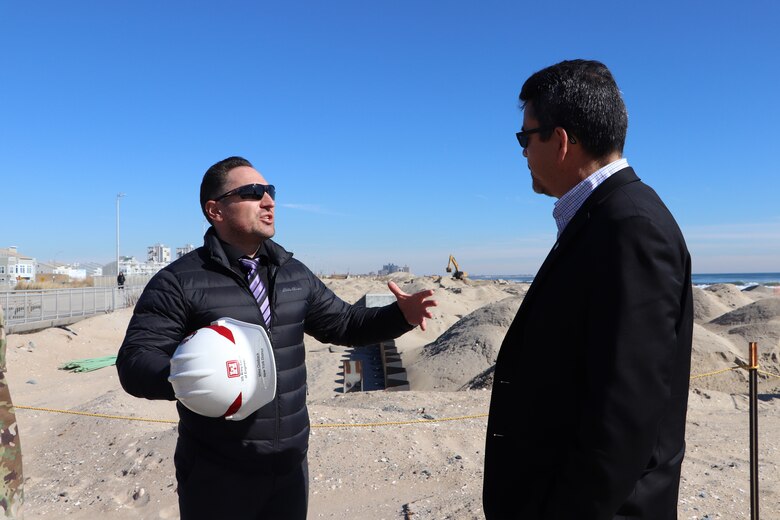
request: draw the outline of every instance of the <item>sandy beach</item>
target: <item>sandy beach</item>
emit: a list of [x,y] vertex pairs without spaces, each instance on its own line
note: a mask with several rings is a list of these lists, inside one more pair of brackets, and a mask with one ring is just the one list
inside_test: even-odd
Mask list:
[[[501,340],[528,286],[500,281],[459,281],[448,278],[397,274],[390,277],[325,281],[344,300],[354,303],[367,293],[387,293],[386,283],[391,277],[408,293],[431,287],[439,304],[426,332],[416,329],[396,341],[409,377],[411,391],[341,392],[343,349],[306,337],[310,414],[313,427],[309,455],[311,481],[309,518],[369,519],[482,519],[481,502],[484,437],[490,395],[491,371]],[[177,414],[173,403],[135,399],[122,391],[114,367],[79,374],[58,369],[68,361],[116,354],[132,312],[129,308],[117,312],[89,318],[67,327],[8,336],[8,378],[17,414],[24,458],[25,518],[124,519],[179,518],[173,462]],[[740,368],[705,377],[699,376],[748,362],[748,341],[759,341],[761,370],[759,410],[761,515],[780,519],[780,378],[765,374],[780,374],[780,294],[775,288],[757,287],[743,292],[731,284],[694,289],[696,319],[685,460],[678,509],[680,519],[749,519],[748,373]],[[518,411],[518,423],[533,428],[533,419]],[[517,370],[540,370],[533,358]],[[570,385],[568,381],[557,379],[552,368],[551,385]]]

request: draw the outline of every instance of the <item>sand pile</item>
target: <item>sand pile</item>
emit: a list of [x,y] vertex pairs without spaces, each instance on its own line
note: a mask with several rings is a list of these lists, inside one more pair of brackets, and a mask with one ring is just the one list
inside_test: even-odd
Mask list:
[[416,358],[409,356],[406,366],[414,390],[459,390],[470,384],[472,380],[494,366],[497,354],[504,336],[516,313],[521,301],[521,297],[511,297],[486,305],[467,315],[451,327],[434,342],[423,347]]
[[697,353],[702,354],[715,351],[723,351],[724,341],[730,346],[729,352],[738,352],[742,360],[746,359],[748,343],[752,341],[759,342],[760,351],[767,355],[780,351],[780,295],[776,293],[775,288],[756,286],[740,291],[735,285],[719,284],[703,289],[693,288],[694,305],[694,317],[698,326],[694,330],[694,361]]
[[761,351],[764,355],[766,362],[776,366],[780,352],[780,298],[773,297],[760,300],[732,311],[712,320],[711,324],[726,330],[728,335],[737,343],[748,344],[752,342],[758,342]]
[[693,287],[693,300],[694,320],[697,322],[707,322],[718,316],[726,313],[732,309],[711,292],[702,289],[697,287]]
[[770,287],[759,285],[755,285],[744,289],[743,294],[755,299],[780,296],[780,287]]
[[735,310],[720,316],[712,320],[712,323],[718,325],[746,325],[780,320],[780,298],[769,298],[742,306]]
[[[691,373],[697,375],[718,371],[724,368],[747,364],[747,350],[738,348],[730,339],[721,336],[696,323],[694,329],[691,368]],[[746,392],[747,378],[745,370],[736,370],[709,377],[695,380],[691,382],[691,387],[728,392]]]
[[747,294],[742,291],[737,287],[731,284],[714,284],[704,289],[704,291],[716,297],[722,304],[731,309],[735,309],[753,302],[754,300]]
[[[84,320],[66,330],[56,329],[8,337],[8,378],[15,405],[47,408],[43,410],[17,409],[25,469],[26,518],[121,519],[162,519],[178,517],[173,462],[176,413],[174,403],[134,399],[120,388],[114,367],[78,374],[57,370],[65,361],[116,354],[131,313],[125,310]],[[339,370],[344,350],[306,337],[310,411],[313,426],[310,453],[311,492],[310,519],[392,518],[481,520],[481,486],[485,427],[490,391],[435,391],[341,393]],[[407,292],[432,287],[439,305],[426,333],[416,329],[397,341],[415,389],[439,380],[450,390],[475,385],[474,378],[482,370],[488,387],[492,360],[527,286],[494,282],[455,281],[449,278],[395,275],[396,282]],[[693,380],[687,431],[688,454],[684,463],[679,506],[679,518],[749,519],[748,496],[747,402],[744,370]],[[743,293],[731,285],[697,292],[702,317],[694,329],[693,375],[725,368],[747,359],[747,334],[764,335],[760,343],[762,368],[776,373],[779,347],[775,332],[778,296],[764,291]],[[780,438],[775,434],[780,428],[780,379],[761,379],[760,434],[762,512],[766,518],[780,518]],[[356,302],[366,293],[387,293],[385,278],[358,278],[325,282],[346,301]],[[419,419],[466,417],[470,419],[420,423]],[[104,414],[113,418],[66,414],[51,410]],[[723,317],[723,325],[710,322]]]
[[[695,327],[692,360],[692,374],[702,374],[747,363],[749,356],[749,342],[759,342],[759,363],[764,370],[780,374],[780,298],[775,295],[773,289],[766,290],[756,289],[744,292],[732,285],[716,285],[703,290],[694,290],[694,306],[697,323]],[[691,386],[734,393],[747,393],[747,376],[745,370],[736,370],[729,373],[693,380]],[[774,393],[780,390],[780,379],[766,378],[762,385],[762,392]]]

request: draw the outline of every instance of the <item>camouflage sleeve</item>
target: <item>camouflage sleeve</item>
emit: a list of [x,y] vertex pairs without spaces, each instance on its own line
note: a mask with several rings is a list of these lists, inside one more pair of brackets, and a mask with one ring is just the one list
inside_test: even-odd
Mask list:
[[0,517],[22,519],[23,489],[22,454],[17,423],[8,385],[5,377],[6,369],[6,340],[4,314],[0,305]]

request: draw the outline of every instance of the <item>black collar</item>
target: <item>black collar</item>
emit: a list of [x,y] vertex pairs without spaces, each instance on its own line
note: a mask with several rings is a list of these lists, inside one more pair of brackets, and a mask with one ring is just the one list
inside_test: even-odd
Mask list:
[[[243,272],[239,263],[239,259],[247,256],[242,251],[221,239],[219,239],[220,244],[232,268],[241,272]],[[259,266],[269,266],[269,257],[266,250],[264,241],[258,249],[254,258],[259,259]]]
[[[211,258],[215,261],[225,266],[237,264],[239,256],[244,256],[241,251],[220,239],[212,226],[207,231],[204,237],[204,246],[209,250]],[[271,239],[268,239],[263,241],[257,255],[261,260],[261,265],[268,265],[280,266],[290,260],[293,255]]]

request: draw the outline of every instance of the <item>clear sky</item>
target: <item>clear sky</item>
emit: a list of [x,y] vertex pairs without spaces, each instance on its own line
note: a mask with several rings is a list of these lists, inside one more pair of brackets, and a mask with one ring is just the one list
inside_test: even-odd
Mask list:
[[566,58],[600,59],[612,69],[629,109],[629,128],[625,155],[640,177],[660,193],[682,227],[694,260],[694,273],[780,271],[780,185],[777,126],[780,118],[780,5],[777,1],[535,2],[507,1],[147,1],[4,1],[0,3],[0,203],[4,223],[0,230],[0,247],[17,246],[22,253],[43,260],[110,262],[115,256],[117,192],[125,194],[120,203],[120,254],[145,259],[147,245],[201,245],[205,224],[198,203],[199,180],[211,164],[230,155],[246,156],[277,189],[277,241],[317,272],[369,272],[389,262],[408,266],[417,274],[443,273],[450,253],[465,271],[476,274],[535,274],[555,239],[552,199],[532,193],[528,169],[514,135],[523,122],[516,95],[529,74]]

